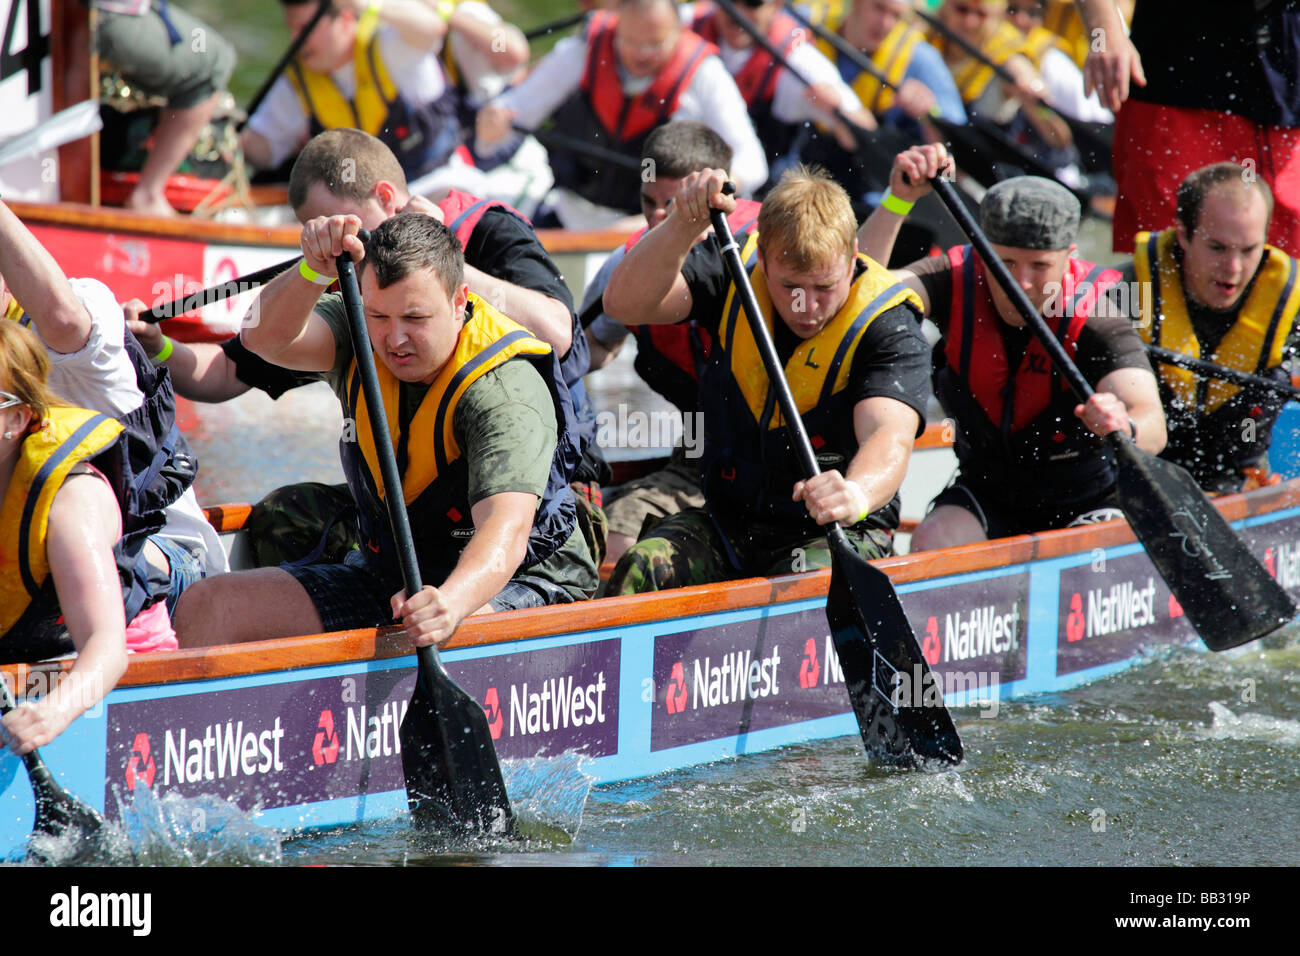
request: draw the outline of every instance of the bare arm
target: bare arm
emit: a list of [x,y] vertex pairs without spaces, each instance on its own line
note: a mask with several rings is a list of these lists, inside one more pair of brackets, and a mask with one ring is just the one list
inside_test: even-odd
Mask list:
[[4,202],[0,201],[0,274],[16,299],[30,317],[42,341],[56,352],[67,354],[79,351],[88,341],[92,325],[90,315],[77,299],[62,270],[54,259]]
[[611,345],[601,341],[589,328],[584,330],[584,334],[587,340],[590,356],[589,371],[596,371],[608,365],[621,352],[625,339]]
[[[168,368],[175,392],[188,399],[208,403],[217,403],[236,397],[251,388],[236,377],[235,367],[219,344],[211,343],[185,343],[172,339],[172,351],[164,363]],[[138,316],[148,308],[141,300],[135,299],[122,304],[128,328],[151,357],[157,356],[165,347],[164,336],[158,325],[139,320]]]
[[[378,8],[379,22],[392,26],[405,43],[416,49],[430,49],[447,34],[447,24],[437,12],[435,3],[427,3],[422,0],[385,0]],[[342,0],[339,6],[351,8],[359,18],[372,5],[371,0]]]
[[51,742],[86,710],[101,701],[126,670],[125,623],[120,585],[112,552],[119,525],[118,505],[106,484],[96,476],[73,475],[60,488],[51,507],[46,549],[66,625],[78,652],[73,667],[53,691],[34,705],[17,708],[2,720],[8,747],[20,755]]
[[1120,368],[1106,375],[1098,382],[1095,393],[1088,402],[1076,407],[1075,413],[1099,438],[1118,430],[1129,434],[1131,420],[1137,429],[1136,442],[1138,447],[1152,454],[1158,454],[1164,449],[1167,439],[1165,419],[1154,374],[1144,368]]
[[522,31],[517,26],[505,22],[493,23],[475,15],[458,5],[453,11],[448,22],[449,29],[488,57],[494,71],[501,74],[509,74],[527,63],[530,55],[529,44]]
[[859,446],[844,475],[835,470],[824,472],[811,480],[798,482],[794,487],[793,500],[805,502],[811,516],[821,525],[837,522],[851,525],[888,503],[897,492],[906,473],[919,421],[918,413],[905,403],[885,396],[874,396],[857,402],[853,412],[854,430]]
[[[326,322],[313,312],[324,287],[307,280],[298,269],[288,269],[265,286],[245,317],[241,333],[243,345],[263,358],[285,368],[306,371],[327,371],[333,367],[336,350],[333,334]],[[361,221],[355,215],[313,219],[303,226],[300,242],[306,266],[319,274],[332,277],[336,275],[336,258],[346,249],[357,263],[364,258],[364,247],[357,236]]]
[[1103,106],[1115,113],[1129,96],[1131,82],[1141,86],[1146,86],[1146,79],[1138,52],[1127,35],[1122,15],[1114,0],[1074,0],[1092,40],[1090,50],[1084,65],[1085,93],[1090,94],[1095,89]]
[[240,145],[246,161],[254,167],[261,169],[269,168],[272,164],[272,151],[271,144],[264,136],[249,128],[245,128],[240,135]]
[[404,593],[393,595],[392,602],[394,617],[400,619],[416,646],[444,645],[465,617],[487,610],[488,603],[509,581],[524,559],[538,499],[537,495],[521,492],[503,492],[483,498],[470,509],[476,529],[452,572],[438,589],[426,584],[411,600],[403,600]]
[[604,311],[609,317],[628,325],[651,324],[670,324],[686,319],[693,306],[692,296],[681,271],[690,250],[708,228],[711,209],[721,209],[725,214],[735,210],[735,200],[721,192],[728,175],[720,170],[705,169],[690,174],[681,181],[667,217],[656,227],[648,231],[626,254],[613,272],[603,294]]

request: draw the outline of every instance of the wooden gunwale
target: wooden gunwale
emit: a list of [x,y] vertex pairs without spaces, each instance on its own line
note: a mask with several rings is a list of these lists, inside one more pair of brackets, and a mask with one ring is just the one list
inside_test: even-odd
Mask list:
[[[298,247],[300,229],[290,225],[272,226],[215,222],[184,217],[164,218],[136,213],[117,208],[65,202],[51,204],[14,201],[8,205],[23,222],[88,230],[181,239],[218,244]],[[541,229],[536,235],[550,254],[573,254],[609,252],[626,242],[630,234],[616,231],[577,232],[555,229]]]
[[[579,604],[511,612],[467,620],[446,648],[450,650],[603,629],[623,627],[778,603],[822,598],[828,589],[830,572],[826,570],[769,579],[758,578],[679,589],[661,594],[606,598]],[[410,655],[411,649],[400,628],[374,628],[133,657],[119,687],[208,679]],[[1117,520],[1093,526],[1021,536],[874,562],[898,584],[982,571],[1132,543],[1135,539],[1127,524]],[[1300,505],[1300,480],[1218,499],[1215,503],[1231,522]],[[34,665],[6,665],[0,669],[14,679],[38,684],[52,671],[70,669],[70,659]]]

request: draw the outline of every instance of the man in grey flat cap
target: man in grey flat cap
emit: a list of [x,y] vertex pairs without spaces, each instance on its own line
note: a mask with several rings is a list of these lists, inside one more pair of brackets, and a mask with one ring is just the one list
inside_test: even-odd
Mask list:
[[[1159,454],[1167,439],[1157,385],[1140,338],[1126,317],[1106,307],[1105,289],[1119,280],[1120,274],[1074,257],[1080,214],[1078,201],[1061,185],[1036,177],[1016,177],[992,186],[981,203],[980,224],[1000,258],[1097,392],[1081,405],[1015,308],[969,246],[953,247],[944,256],[922,259],[893,274],[916,292],[943,337],[933,349],[935,394],[958,428],[955,446],[961,470],[935,501],[911,540],[913,552],[1115,518],[1115,460],[1100,438],[1119,429],[1130,433],[1142,449]],[[858,232],[861,249],[877,261],[888,261],[900,224],[915,201],[930,191],[929,181],[951,162],[941,144],[912,148],[896,157],[886,198]]]

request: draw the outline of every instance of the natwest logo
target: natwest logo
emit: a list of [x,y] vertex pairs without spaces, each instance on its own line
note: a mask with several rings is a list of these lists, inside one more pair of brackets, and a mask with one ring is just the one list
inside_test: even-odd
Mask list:
[[156,772],[156,766],[151,750],[151,746],[147,734],[140,732],[135,735],[131,755],[125,771],[127,789],[131,791],[135,789],[137,782],[142,783],[147,788],[152,786]]
[[922,653],[928,664],[933,667],[938,664],[942,653],[942,645],[938,634],[937,617],[932,615],[928,618],[921,647]]
[[207,724],[201,734],[189,735],[188,729],[182,727],[179,732],[165,731],[163,784],[170,785],[173,779],[180,784],[263,774],[284,769],[280,747],[285,732],[277,715],[271,728],[260,730],[246,730],[244,720]]
[[774,646],[770,656],[754,660],[750,650],[731,652],[723,655],[719,663],[715,665],[710,656],[694,661],[691,701],[692,708],[710,707],[746,700],[752,700],[779,695],[778,676],[780,657],[779,646]]
[[806,643],[804,654],[800,664],[799,677],[799,684],[802,689],[808,689],[816,686],[821,672],[820,664],[817,653],[816,642],[815,638],[809,638]]
[[665,699],[665,704],[669,714],[676,714],[681,713],[686,709],[688,695],[683,662],[677,661],[672,667]]
[[1086,631],[1086,621],[1082,607],[1082,595],[1078,591],[1071,595],[1069,612],[1066,623],[1066,634],[1068,642],[1078,642],[1084,638]]
[[[992,654],[1004,654],[1019,647],[1020,606],[1017,601],[1007,612],[992,604],[965,611],[945,615],[942,660],[947,661],[964,661]],[[927,661],[933,665],[938,662],[937,648],[934,661],[927,655]]]
[[571,674],[558,678],[551,678],[532,686],[527,682],[511,685],[508,732],[510,737],[542,733],[606,723],[605,692],[607,688],[605,674],[602,669],[591,682],[584,684],[577,682]]
[[336,763],[339,750],[339,742],[335,727],[334,716],[332,710],[326,709],[321,712],[318,722],[318,728],[314,738],[311,752],[315,766]]
[[496,687],[489,687],[485,694],[483,706],[493,741],[499,739],[504,725],[504,720],[500,704],[498,691]]
[[[1157,621],[1154,602],[1156,587],[1153,577],[1148,576],[1144,587],[1131,580],[1115,584],[1108,588],[1098,588],[1087,591],[1084,637],[1091,638],[1150,625]],[[1067,637],[1072,640],[1080,639],[1071,636],[1069,629],[1071,621],[1067,621]],[[1078,609],[1076,603],[1072,600],[1071,619]]]

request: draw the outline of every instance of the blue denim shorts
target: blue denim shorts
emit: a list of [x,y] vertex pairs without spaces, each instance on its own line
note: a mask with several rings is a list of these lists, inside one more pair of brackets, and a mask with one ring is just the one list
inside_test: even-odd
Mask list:
[[204,568],[199,555],[175,541],[160,535],[154,535],[150,539],[163,553],[169,562],[170,570],[166,601],[169,614],[174,614],[177,601],[186,588],[204,577]]

